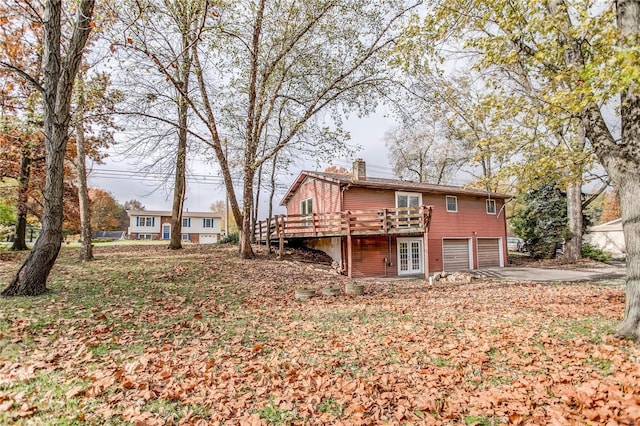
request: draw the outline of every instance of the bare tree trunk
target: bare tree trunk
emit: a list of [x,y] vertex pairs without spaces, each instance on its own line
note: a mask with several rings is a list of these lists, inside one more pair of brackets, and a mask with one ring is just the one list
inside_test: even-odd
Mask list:
[[180,95],[179,116],[180,127],[178,130],[178,144],[176,164],[174,190],[172,210],[171,233],[171,240],[168,249],[181,249],[182,219],[183,208],[186,189],[186,171],[187,139],[186,124],[187,126],[187,113],[188,105],[183,101],[183,97]]
[[28,146],[23,146],[22,151],[21,166],[19,180],[17,211],[17,219],[16,230],[14,240],[10,250],[15,251],[29,250],[26,244],[26,230],[28,209],[27,205],[28,199],[28,194],[31,166],[32,161],[30,147]]
[[263,168],[262,163],[258,169],[258,175],[257,188],[255,196],[255,200],[253,206],[252,212],[251,231],[251,238],[252,244],[256,242],[255,236],[255,232],[257,224],[258,216],[259,205],[262,181],[262,172]]
[[84,98],[83,76],[80,76],[78,87],[77,116],[77,120],[75,125],[77,158],[77,176],[81,231],[81,245],[79,257],[81,261],[90,261],[94,259],[91,237],[92,232],[91,225],[91,219],[90,205],[88,193],[86,163],[85,140],[85,136],[83,120],[85,103]]
[[[621,122],[621,136],[622,142],[619,156],[626,162],[620,167],[611,167],[607,170],[610,175],[615,173],[620,175],[618,179],[613,179],[619,192],[622,219],[626,248],[626,266],[627,275],[625,312],[623,320],[618,327],[618,335],[640,339],[640,188],[640,88],[636,82],[630,84],[628,88],[621,93],[621,104],[620,108]],[[637,48],[637,44],[640,37],[640,0],[617,0],[616,5],[617,22],[621,38],[621,47]]]
[[188,122],[189,103],[187,98],[189,89],[189,82],[192,59],[190,46],[191,40],[192,20],[192,16],[185,10],[183,14],[179,17],[182,35],[182,54],[179,58],[180,67],[179,72],[179,81],[180,87],[178,91],[178,141],[174,188],[173,204],[172,207],[171,238],[168,249],[182,249],[182,244],[181,240],[182,234],[182,219],[185,195],[186,195],[186,169]]
[[276,187],[276,178],[275,180],[276,172],[275,174],[277,164],[278,154],[277,152],[273,157],[272,162],[272,167],[270,177],[270,184],[271,186],[269,198],[269,209],[267,217],[268,218],[267,227],[267,232],[266,245],[267,243],[269,253],[272,253],[272,250],[269,236],[270,228],[270,221],[273,214],[273,200],[275,195]]
[[65,59],[61,58],[61,41],[62,37],[61,22],[62,0],[49,0],[45,2],[44,19],[44,76],[43,85],[38,87],[43,94],[46,178],[44,192],[44,213],[42,219],[42,231],[31,252],[7,288],[2,291],[2,296],[30,296],[42,294],[47,291],[46,282],[49,274],[56,260],[63,240],[62,227],[63,218],[64,170],[64,163],[70,119],[70,106],[74,80],[80,65],[83,51],[91,29],[90,22],[93,14],[94,0],[82,0],[78,7],[73,34],[65,51],[67,55]]
[[239,239],[240,246],[239,248],[241,257],[245,259],[251,259],[255,257],[251,244],[251,216],[253,200],[253,185],[254,175],[252,171],[245,169],[243,196],[244,203],[243,206],[242,221],[238,231],[240,232]]
[[570,262],[574,263],[582,258],[582,242],[583,226],[582,203],[582,193],[581,189],[582,183],[582,178],[578,180],[570,182],[567,188],[567,205],[568,227],[571,234],[569,239],[565,243],[564,259]]
[[627,272],[625,309],[623,321],[618,325],[617,333],[621,336],[640,339],[640,196],[640,177],[637,172],[634,180],[630,179],[628,175],[620,181],[619,192],[622,220],[626,251],[626,274]]
[[[175,175],[174,192],[172,208],[171,233],[170,243],[168,249],[182,249],[181,241],[182,229],[182,217],[184,201],[186,190],[186,131],[184,133],[184,142],[182,139],[183,135],[179,136],[178,148]],[[179,134],[184,132],[182,130],[179,130]]]

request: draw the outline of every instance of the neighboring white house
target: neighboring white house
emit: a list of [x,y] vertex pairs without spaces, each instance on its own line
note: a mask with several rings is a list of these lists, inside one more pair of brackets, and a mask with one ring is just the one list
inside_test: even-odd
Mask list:
[[[171,235],[171,211],[165,211],[131,210],[127,212],[130,218],[130,225],[128,231],[129,239],[169,240]],[[182,240],[202,244],[210,244],[215,243],[220,240],[222,218],[221,214],[212,212],[191,212],[185,211],[182,215]]]
[[622,223],[621,218],[615,220],[599,225],[591,227],[587,230],[587,234],[585,236],[585,241],[598,248],[610,253],[614,256],[620,256],[626,254],[625,241],[622,228]]

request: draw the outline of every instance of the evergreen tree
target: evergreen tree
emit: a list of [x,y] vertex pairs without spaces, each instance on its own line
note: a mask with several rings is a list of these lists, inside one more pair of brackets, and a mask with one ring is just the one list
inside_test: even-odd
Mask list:
[[525,247],[534,259],[555,257],[556,245],[569,237],[567,213],[567,204],[566,193],[560,190],[555,182],[550,182],[542,185],[535,190],[531,190],[524,194],[523,199],[524,208],[512,220],[513,230],[525,241]]

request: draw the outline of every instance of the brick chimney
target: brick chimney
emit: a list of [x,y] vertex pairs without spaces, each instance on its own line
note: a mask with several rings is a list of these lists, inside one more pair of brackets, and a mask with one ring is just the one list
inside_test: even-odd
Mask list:
[[353,175],[355,180],[364,180],[366,177],[366,165],[365,161],[361,158],[356,158],[353,163]]

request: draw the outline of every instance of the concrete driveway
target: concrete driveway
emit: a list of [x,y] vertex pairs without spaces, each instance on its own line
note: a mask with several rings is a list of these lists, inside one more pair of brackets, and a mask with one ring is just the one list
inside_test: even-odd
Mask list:
[[626,277],[626,272],[624,266],[606,266],[608,267],[597,268],[555,269],[519,267],[490,268],[474,271],[475,275],[483,277],[489,277],[513,281],[554,282],[576,282],[585,281],[600,282],[612,284],[623,284]]

